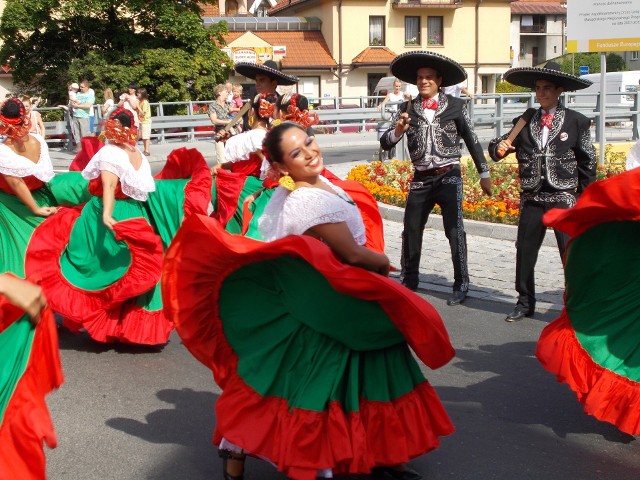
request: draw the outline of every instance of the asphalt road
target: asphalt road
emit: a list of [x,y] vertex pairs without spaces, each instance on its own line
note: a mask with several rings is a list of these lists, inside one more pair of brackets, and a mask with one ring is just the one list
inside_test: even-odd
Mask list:
[[[462,306],[446,307],[443,296],[426,295],[444,318],[457,352],[456,357],[446,366],[436,371],[426,371],[454,422],[457,432],[443,440],[440,449],[410,462],[428,480],[461,479],[533,480],[636,479],[640,476],[640,448],[633,437],[583,414],[572,392],[543,369],[534,356],[536,341],[541,330],[553,317],[549,313],[511,325],[503,321],[505,305],[470,299]],[[155,480],[222,480],[221,463],[211,442],[214,421],[214,403],[219,392],[209,371],[193,359],[175,334],[164,348],[101,345],[82,335],[78,336],[62,330],[59,337],[66,383],[48,400],[59,439],[59,448],[48,452],[48,479]],[[249,459],[245,479],[285,479],[275,468],[263,461]]]

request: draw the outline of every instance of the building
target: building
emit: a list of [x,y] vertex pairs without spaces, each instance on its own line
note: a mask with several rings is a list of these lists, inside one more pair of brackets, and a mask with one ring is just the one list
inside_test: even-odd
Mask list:
[[[301,77],[299,91],[314,98],[335,97],[359,97],[372,94],[378,79],[389,75],[389,64],[396,55],[413,50],[430,50],[450,57],[460,62],[468,73],[468,89],[477,93],[494,92],[496,79],[510,67],[508,26],[511,18],[510,0],[281,0],[267,11],[270,19],[257,21],[253,29],[240,34],[237,24],[242,22],[236,18],[229,22],[230,32],[227,38],[233,59],[239,61],[233,54],[243,48],[249,56],[260,61],[260,53],[266,59],[263,48],[270,46],[274,48],[273,59],[280,60],[283,71]],[[252,56],[248,53],[254,46],[257,52]],[[204,20],[216,23],[215,16]],[[232,82],[244,79],[232,78]]]
[[512,67],[524,67],[537,66],[551,59],[564,55],[566,48],[566,21],[567,15],[566,0],[520,0],[511,2],[510,53]]

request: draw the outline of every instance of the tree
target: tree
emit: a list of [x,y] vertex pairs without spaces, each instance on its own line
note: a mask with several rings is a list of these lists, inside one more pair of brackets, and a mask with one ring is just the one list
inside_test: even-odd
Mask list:
[[84,78],[90,80],[97,92],[108,86],[117,91],[123,91],[130,82],[146,88],[154,100],[177,101],[211,97],[212,87],[226,77],[230,63],[229,57],[218,48],[224,44],[222,36],[226,31],[226,23],[221,23],[208,29],[202,24],[200,3],[215,3],[215,0],[196,1],[192,0],[8,0],[0,22],[0,39],[4,42],[0,50],[0,61],[11,64],[14,80],[20,89],[41,94],[53,104],[66,101],[66,85]]
[[[579,75],[579,66],[589,66],[589,73],[600,73],[600,53],[576,53],[563,56],[561,63],[561,71],[575,75]],[[606,61],[607,71],[613,72],[626,70],[626,65],[622,57],[614,53],[609,53],[606,57]]]

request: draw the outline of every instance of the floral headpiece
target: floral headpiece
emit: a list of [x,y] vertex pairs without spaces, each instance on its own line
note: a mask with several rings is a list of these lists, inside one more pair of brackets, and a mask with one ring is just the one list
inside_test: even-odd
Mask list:
[[273,115],[275,108],[275,104],[270,102],[263,98],[264,99],[260,99],[259,114],[261,118],[271,118]]
[[286,119],[297,123],[305,128],[309,128],[310,126],[318,124],[319,120],[317,114],[312,114],[307,110],[301,110],[296,106],[292,103],[287,109]]
[[[0,134],[13,139],[19,139],[28,134],[31,126],[30,118],[26,116],[26,110],[23,103],[18,98],[12,98],[5,100],[0,108]],[[6,116],[11,111],[12,114],[16,114],[18,115]]]
[[123,126],[120,121],[114,118],[123,113],[124,113],[131,118],[131,123],[133,124],[133,113],[123,108],[119,108],[111,114],[110,118],[106,121],[104,131],[101,136],[113,143],[117,143],[135,145],[137,140],[137,128],[133,125],[129,127]]

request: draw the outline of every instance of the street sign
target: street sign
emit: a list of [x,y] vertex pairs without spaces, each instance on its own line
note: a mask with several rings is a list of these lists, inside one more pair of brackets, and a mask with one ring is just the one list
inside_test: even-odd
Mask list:
[[579,74],[580,76],[589,74],[589,66],[580,66],[579,69]]

